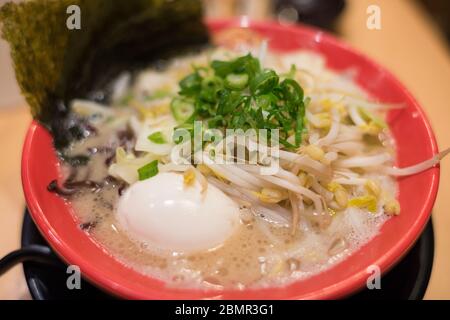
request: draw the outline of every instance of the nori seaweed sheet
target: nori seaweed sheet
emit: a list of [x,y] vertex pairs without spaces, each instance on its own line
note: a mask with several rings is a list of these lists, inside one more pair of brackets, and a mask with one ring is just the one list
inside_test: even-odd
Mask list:
[[[207,30],[202,21],[202,6],[199,0],[33,0],[20,3],[8,3],[0,8],[0,20],[3,38],[9,42],[18,83],[31,109],[32,115],[51,131],[57,149],[63,148],[71,141],[80,137],[80,124],[71,117],[68,102],[74,98],[89,98],[107,102],[109,97],[108,87],[113,79],[124,70],[133,71],[150,64],[157,59],[165,59],[175,54],[179,54],[207,44],[209,39]],[[81,30],[69,30],[66,26],[66,21],[69,15],[66,11],[69,5],[77,5],[81,10]]]

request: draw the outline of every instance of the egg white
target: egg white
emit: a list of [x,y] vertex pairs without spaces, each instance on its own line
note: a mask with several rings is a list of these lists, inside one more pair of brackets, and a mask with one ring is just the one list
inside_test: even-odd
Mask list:
[[221,191],[210,184],[202,195],[200,183],[196,182],[192,185],[186,186],[182,174],[170,172],[162,172],[149,179],[132,184],[119,199],[117,211],[117,218],[122,228],[128,232],[130,236],[139,241],[161,248],[184,253],[213,249],[223,244],[235,231],[239,224],[239,206]]

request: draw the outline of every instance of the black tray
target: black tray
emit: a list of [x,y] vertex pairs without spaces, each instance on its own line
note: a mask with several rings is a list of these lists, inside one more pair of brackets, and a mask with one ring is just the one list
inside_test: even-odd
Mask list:
[[[381,290],[363,290],[353,295],[348,299],[400,299],[419,300],[423,298],[428,284],[432,269],[434,253],[434,235],[431,219],[421,236],[414,246],[401,262],[399,263],[381,279]],[[66,265],[52,254],[48,258],[38,262],[28,261],[23,263],[25,277],[32,297],[37,300],[68,299],[112,299],[113,297],[95,287],[86,281],[82,281],[80,290],[69,290],[66,285],[67,278]],[[48,246],[40,234],[27,211],[25,213],[22,231],[22,247],[25,248],[31,245]]]

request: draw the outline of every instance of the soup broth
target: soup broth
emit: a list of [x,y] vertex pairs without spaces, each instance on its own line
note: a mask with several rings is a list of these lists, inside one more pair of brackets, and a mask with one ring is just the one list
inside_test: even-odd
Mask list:
[[[165,121],[171,97],[178,92],[177,82],[187,74],[193,64],[206,65],[212,56],[227,57],[234,54],[221,49],[214,52],[177,59],[167,64],[167,69],[144,71],[131,86],[131,91],[118,83],[117,105],[105,111],[101,107],[84,102],[74,109],[81,114],[87,109],[91,110],[87,119],[95,129],[82,140],[74,143],[65,152],[66,156],[90,155],[86,165],[74,166],[64,163],[66,195],[81,228],[114,257],[125,265],[149,276],[161,279],[171,286],[194,288],[234,288],[278,286],[311,276],[331,267],[354,252],[377,234],[389,215],[385,214],[385,199],[396,197],[396,183],[394,178],[382,173],[352,167],[344,170],[334,177],[345,178],[358,183],[338,185],[351,198],[368,199],[368,184],[357,181],[370,181],[373,188],[382,190],[374,208],[368,210],[366,205],[347,205],[339,208],[336,191],[323,182],[304,182],[304,186],[317,192],[330,201],[327,211],[320,213],[310,208],[313,202],[303,197],[302,211],[295,230],[289,225],[272,223],[244,202],[239,204],[239,225],[233,235],[220,245],[204,251],[186,253],[161,248],[137,239],[118,222],[116,211],[119,199],[130,186],[117,176],[111,175],[110,165],[117,160],[116,149],[120,147],[137,157],[141,156],[142,152],[134,150],[137,138],[132,119],[136,108],[135,102],[125,102],[132,107],[123,107],[123,102],[129,92],[143,99],[147,112],[153,112],[152,122]],[[352,154],[347,148],[354,148],[352,139],[347,137],[355,134],[357,152],[372,155],[381,150],[394,156],[393,142],[386,128],[375,135],[360,132],[345,109],[346,104],[339,102],[338,92],[347,90],[364,97],[363,92],[345,75],[339,75],[325,68],[322,57],[306,52],[297,52],[278,58],[268,57],[266,65],[282,72],[289,72],[290,64],[294,62],[307,67],[305,72],[298,75],[298,81],[305,89],[305,95],[312,97],[306,112],[311,113],[306,141],[313,141],[325,136],[329,127],[311,124],[328,110],[324,98],[337,101],[337,110],[343,114],[342,123],[350,127],[340,129],[338,138],[343,142],[327,151],[331,160],[320,162],[332,166],[333,157]],[[311,74],[319,74],[324,79],[324,87],[318,91],[311,86]],[[325,86],[340,82],[342,88],[335,88],[333,93]],[[276,203],[281,207],[287,207],[290,199],[282,199]],[[304,172],[303,178],[308,179],[308,173]],[[98,113],[103,120],[98,121]]]

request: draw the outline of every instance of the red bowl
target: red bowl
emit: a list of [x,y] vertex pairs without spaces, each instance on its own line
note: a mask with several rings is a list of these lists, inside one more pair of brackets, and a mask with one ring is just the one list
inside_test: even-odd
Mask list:
[[[33,218],[41,232],[52,247],[67,263],[79,266],[85,278],[109,292],[124,298],[147,299],[327,299],[343,297],[365,286],[372,265],[378,266],[382,272],[386,272],[407,253],[421,233],[429,217],[438,190],[439,166],[416,175],[399,179],[399,199],[401,206],[401,214],[385,223],[378,235],[347,259],[330,269],[308,279],[296,282],[285,287],[265,289],[210,291],[167,288],[164,283],[136,272],[116,260],[79,228],[74,218],[71,206],[60,197],[47,191],[47,184],[60,174],[60,169],[50,135],[39,123],[33,122],[28,131],[23,151],[22,164],[22,181],[27,204]],[[389,112],[388,122],[397,144],[397,165],[402,166],[411,165],[432,157],[439,151],[432,130],[424,113],[414,98],[392,74],[369,59],[326,33],[309,27],[284,26],[269,22],[250,22],[245,20],[245,26],[239,21],[211,21],[208,25],[212,33],[232,27],[247,27],[269,39],[271,47],[285,51],[302,48],[310,49],[325,56],[329,67],[337,71],[351,68],[357,72],[356,82],[379,101],[405,104],[406,108]]]

